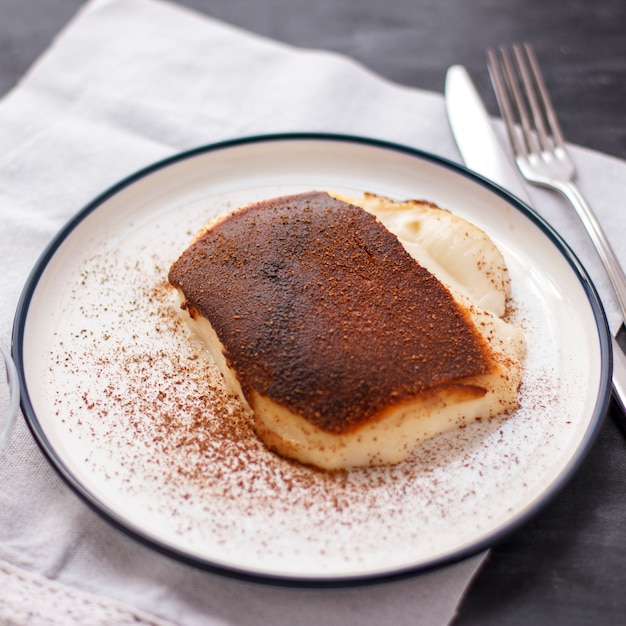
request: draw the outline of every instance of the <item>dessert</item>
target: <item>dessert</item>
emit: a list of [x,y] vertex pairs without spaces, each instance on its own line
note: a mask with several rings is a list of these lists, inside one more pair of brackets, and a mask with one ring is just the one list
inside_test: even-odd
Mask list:
[[425,201],[398,203],[369,194],[356,201],[315,191],[258,202],[230,213],[205,226],[170,269],[169,282],[178,290],[188,324],[203,339],[230,387],[254,416],[256,432],[268,447],[282,455],[327,470],[396,463],[405,459],[422,439],[515,409],[522,371],[523,341],[520,331],[502,320],[510,283],[502,255],[481,229]]

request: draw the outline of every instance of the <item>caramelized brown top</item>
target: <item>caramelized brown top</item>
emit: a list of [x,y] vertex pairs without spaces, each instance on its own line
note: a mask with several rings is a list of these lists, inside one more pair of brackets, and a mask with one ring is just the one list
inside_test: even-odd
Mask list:
[[219,221],[190,246],[172,266],[168,280],[182,290],[189,304],[210,321],[223,345],[228,365],[235,370],[247,398],[253,390],[292,410],[327,432],[344,433],[374,418],[391,405],[410,400],[438,388],[449,386],[466,377],[488,373],[490,360],[486,344],[466,314],[438,279],[415,261],[396,238],[375,217],[360,208],[334,199],[321,191],[263,201],[236,211]]

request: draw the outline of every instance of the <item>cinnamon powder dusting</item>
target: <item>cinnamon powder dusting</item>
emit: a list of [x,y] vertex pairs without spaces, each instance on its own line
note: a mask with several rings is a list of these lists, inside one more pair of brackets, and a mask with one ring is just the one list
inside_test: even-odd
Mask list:
[[[238,566],[267,567],[268,562],[279,563],[282,572],[356,571],[384,563],[403,562],[410,544],[414,561],[446,548],[452,536],[442,529],[458,528],[459,538],[482,527],[484,500],[498,493],[508,493],[513,466],[526,470],[533,451],[545,435],[545,425],[533,423],[533,405],[539,397],[550,406],[545,389],[538,394],[530,376],[521,390],[522,407],[513,418],[499,418],[437,437],[420,445],[409,460],[397,466],[369,468],[334,473],[322,472],[284,459],[267,450],[253,432],[252,419],[229,392],[201,342],[190,335],[178,312],[177,297],[167,280],[167,270],[206,218],[206,204],[185,211],[185,220],[174,213],[135,230],[113,245],[102,246],[71,280],[73,285],[50,349],[49,386],[56,422],[75,465],[102,490],[108,506],[157,530],[162,540],[205,559],[227,562],[244,555]],[[525,436],[521,440],[513,429],[521,424]],[[549,371],[540,384],[554,384]]]

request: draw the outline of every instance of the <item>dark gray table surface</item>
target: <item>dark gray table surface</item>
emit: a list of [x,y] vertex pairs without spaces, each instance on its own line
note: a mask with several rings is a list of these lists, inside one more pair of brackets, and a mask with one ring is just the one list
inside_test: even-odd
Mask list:
[[[492,113],[497,111],[485,67],[485,48],[515,41],[530,41],[536,49],[567,139],[572,142],[626,159],[626,0],[183,0],[179,3],[266,36],[300,46],[327,49],[344,53],[391,80],[411,86],[442,91],[447,66],[462,62],[472,74]],[[567,487],[528,524],[497,545],[463,601],[456,625],[626,624],[626,439],[612,418],[616,410],[614,405],[593,449]],[[0,97],[11,88],[83,2],[79,0],[0,0]]]

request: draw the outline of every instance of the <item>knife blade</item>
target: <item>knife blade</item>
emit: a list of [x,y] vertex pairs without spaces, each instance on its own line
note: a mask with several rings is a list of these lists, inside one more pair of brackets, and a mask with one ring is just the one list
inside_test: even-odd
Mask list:
[[470,169],[501,186],[526,203],[530,205],[531,201],[516,168],[512,164],[496,134],[487,111],[465,67],[456,64],[448,69],[445,81],[445,102],[448,120],[456,143],[465,165]]
[[[521,177],[495,132],[492,122],[484,105],[466,68],[461,65],[454,65],[447,70],[444,91],[447,116],[456,143],[464,163],[468,168],[501,186],[530,206],[532,201],[524,186]],[[626,356],[614,336],[612,336],[613,370],[612,376],[613,396],[619,407],[620,426],[626,430]]]

